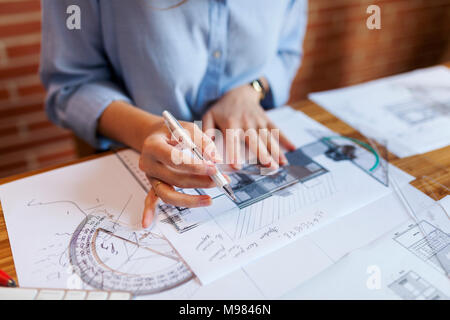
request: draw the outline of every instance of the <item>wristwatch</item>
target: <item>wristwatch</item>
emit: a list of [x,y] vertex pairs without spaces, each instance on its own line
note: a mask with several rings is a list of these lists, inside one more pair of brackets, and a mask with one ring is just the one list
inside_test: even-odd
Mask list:
[[266,91],[264,87],[262,82],[258,79],[254,80],[255,81],[250,82],[250,84],[254,89],[256,91],[260,94],[260,101],[262,101],[266,95]]

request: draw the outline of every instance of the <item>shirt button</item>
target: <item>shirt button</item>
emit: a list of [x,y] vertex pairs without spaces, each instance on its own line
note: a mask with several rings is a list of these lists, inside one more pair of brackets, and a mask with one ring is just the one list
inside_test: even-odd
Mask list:
[[221,52],[220,50],[215,50],[213,54],[214,58],[218,59],[220,58],[222,53]]

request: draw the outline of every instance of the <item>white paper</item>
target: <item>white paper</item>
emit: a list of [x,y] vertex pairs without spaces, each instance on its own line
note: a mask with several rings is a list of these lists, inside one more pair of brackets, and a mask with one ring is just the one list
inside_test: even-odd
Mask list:
[[[161,230],[204,285],[244,266],[254,260],[278,249],[345,215],[369,204],[391,193],[391,189],[382,184],[353,164],[347,161],[333,161],[322,154],[313,159],[328,170],[329,172],[304,183],[299,183],[291,187],[283,195],[275,195],[240,210],[237,208],[218,211],[226,205],[211,209],[199,209],[208,212],[209,219],[190,230],[180,233],[170,224],[160,223]],[[304,143],[314,142],[316,138],[307,133],[316,130],[323,130],[323,126],[303,114],[288,109],[270,114],[282,130],[299,147]],[[392,167],[391,172],[404,184],[411,180],[410,176]],[[199,210],[191,210],[196,214]],[[160,219],[166,218],[160,214]]]
[[389,150],[398,156],[403,157],[426,152],[446,146],[450,144],[450,70],[444,66],[439,66],[406,73],[340,89],[309,94],[309,98],[366,135],[371,136],[382,143],[386,143]]
[[[432,235],[430,239],[433,243],[434,250],[430,247],[429,242],[425,240],[415,221],[410,219],[370,245],[352,253],[318,276],[311,279],[282,297],[288,299],[427,299],[450,299],[450,280],[446,277],[440,264],[436,258],[436,254],[440,248],[448,247],[450,243],[449,229],[440,229],[431,222],[426,220],[419,221]],[[422,205],[433,217],[442,214],[437,206],[429,207],[430,199],[426,199],[426,195],[420,195],[411,189],[410,191],[423,200]],[[448,212],[450,208],[447,197],[440,201]]]
[[[286,293],[294,289],[304,282],[331,267],[348,253],[365,246],[374,241],[387,232],[407,221],[409,217],[402,204],[395,195],[391,194],[376,201],[337,220],[286,246],[251,263],[243,268],[265,296],[272,298],[280,298]],[[410,187],[419,193],[417,189]]]
[[[0,186],[0,195],[20,287],[27,287],[95,289],[77,274],[69,259],[69,244],[74,235],[74,231],[87,215],[109,215],[111,220],[119,222],[118,227],[124,226],[145,235],[145,231],[139,230],[145,195],[143,190],[115,155],[111,155],[37,175]],[[171,289],[164,290],[160,293],[143,296],[150,299],[229,298],[237,299],[264,298],[244,272],[240,270],[208,286],[201,286],[198,280],[194,278]],[[135,255],[136,264],[121,265],[128,258],[122,247],[111,247],[112,241],[102,243],[102,247],[97,246],[97,254],[104,263],[112,267],[118,272],[133,272],[145,275],[145,270],[138,270],[141,265],[145,267],[147,263],[156,264],[162,271],[167,261],[156,255]],[[157,235],[159,231],[155,229],[151,231]]]
[[[112,155],[55,170],[0,186],[0,194],[20,286],[31,287],[60,288],[75,288],[79,285],[88,289],[93,289],[78,277],[70,263],[67,251],[75,230],[85,217],[85,214],[108,215],[121,226],[125,226],[141,235],[146,232],[139,230],[145,193],[141,185],[117,157]],[[300,237],[279,249],[256,260],[208,285],[203,285],[195,278],[171,289],[166,289],[158,293],[139,297],[150,299],[214,299],[218,298],[253,299],[268,297],[277,297],[330,266],[342,255],[357,247],[371,241],[386,229],[395,225],[402,219],[402,215],[395,213],[387,220],[388,214],[384,212],[379,216],[373,213],[378,204],[382,208],[390,207],[388,198],[382,198],[366,210],[360,209],[344,217],[345,223],[333,223],[325,227],[327,232],[318,233],[320,228],[306,237]],[[124,253],[109,245],[113,242],[105,244],[101,257],[111,257],[110,264],[119,262]],[[280,125],[290,119],[295,122],[294,114],[286,108],[271,114]],[[286,130],[297,145],[313,141],[312,137],[299,135],[289,125]],[[410,181],[410,176],[399,173],[401,181]],[[115,269],[119,271],[130,270],[140,264]],[[151,264],[157,267],[167,262],[163,259]],[[151,231],[156,235],[160,234],[158,224]],[[316,123],[299,113],[307,122]],[[112,256],[113,252],[119,252],[118,256]],[[344,233],[336,238],[339,232]]]
[[[327,225],[314,231],[309,235],[299,238],[291,243],[257,259],[242,267],[244,271],[266,298],[277,298],[290,290],[329,267],[350,251],[361,247],[373,241],[381,235],[403,222],[409,217],[395,194],[391,193],[386,196]],[[130,167],[135,167],[138,160],[137,154],[124,150],[123,155]],[[295,120],[295,113],[284,109],[274,113],[284,121],[291,119]],[[415,199],[421,199],[422,193],[409,185]],[[298,143],[307,143],[314,140],[307,140],[308,136],[300,136],[303,140]],[[390,171],[397,176],[402,174],[393,166]],[[406,176],[406,181],[410,181],[412,177]],[[141,184],[146,185],[145,180]]]

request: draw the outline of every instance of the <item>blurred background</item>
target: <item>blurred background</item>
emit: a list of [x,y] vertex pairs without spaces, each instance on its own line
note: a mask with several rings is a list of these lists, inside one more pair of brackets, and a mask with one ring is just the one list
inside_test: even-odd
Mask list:
[[[450,0],[309,0],[308,26],[304,46],[303,62],[292,85],[290,103],[306,98],[309,92],[333,89],[419,68],[450,61]],[[47,119],[43,109],[45,92],[40,83],[38,72],[40,44],[40,0],[0,0],[0,178],[6,176],[65,162],[75,159],[83,152],[78,149],[72,134],[51,124]],[[367,8],[371,3],[381,7],[381,30],[370,30],[366,28]]]

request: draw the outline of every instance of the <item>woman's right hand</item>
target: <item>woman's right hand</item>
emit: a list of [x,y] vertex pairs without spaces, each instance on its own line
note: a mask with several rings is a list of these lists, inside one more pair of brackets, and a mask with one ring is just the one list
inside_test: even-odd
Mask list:
[[[168,204],[181,207],[198,207],[211,205],[211,197],[207,195],[190,195],[176,191],[173,187],[186,188],[210,188],[216,186],[209,176],[214,174],[216,170],[214,163],[210,161],[200,161],[191,157],[191,155],[184,152],[177,147],[177,143],[172,137],[170,132],[161,117],[161,121],[156,121],[149,129],[149,133],[142,146],[139,164],[140,169],[146,173],[152,188],[146,198],[142,222],[142,226],[146,228],[151,224],[154,217],[157,203],[159,199]],[[213,141],[194,124],[187,122],[179,122],[190,135],[192,139],[207,157],[216,163],[221,160],[218,155]]]

